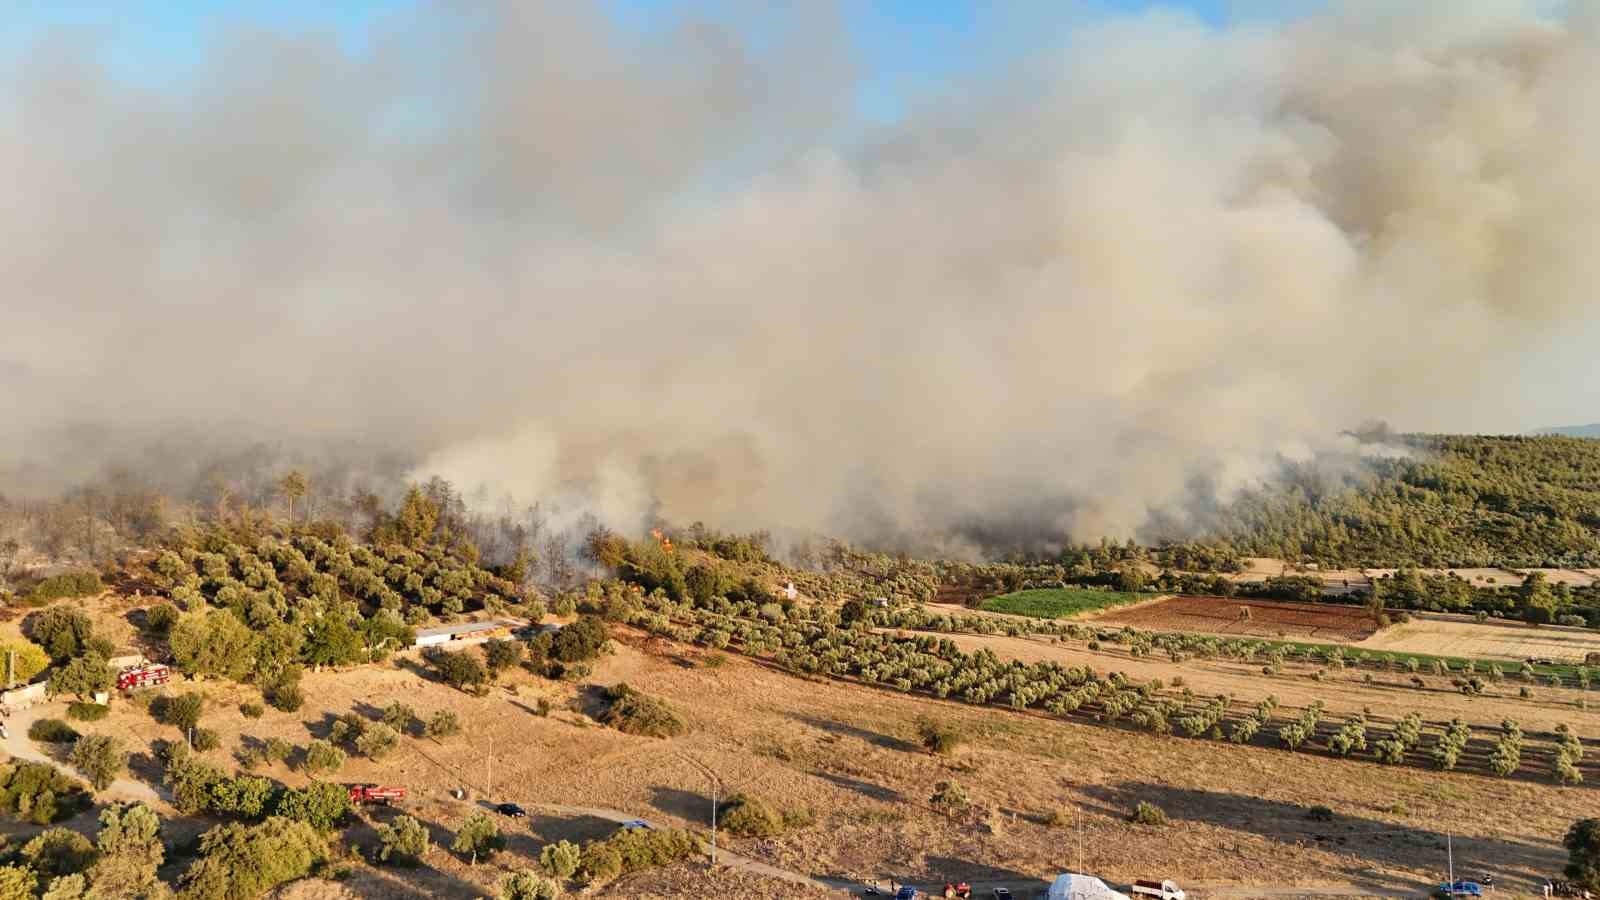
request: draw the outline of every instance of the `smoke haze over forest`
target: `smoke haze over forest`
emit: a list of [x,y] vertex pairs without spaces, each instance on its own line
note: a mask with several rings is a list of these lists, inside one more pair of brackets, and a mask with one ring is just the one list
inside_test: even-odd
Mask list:
[[1294,19],[1214,26],[1160,11],[1086,21],[1062,46],[957,83],[891,124],[862,125],[853,99],[859,72],[841,10],[805,3],[782,15],[693,9],[641,37],[578,2],[514,2],[427,6],[385,22],[359,53],[324,35],[237,28],[176,84],[131,84],[110,74],[97,41],[70,32],[23,47],[0,76],[0,168],[11,174],[0,222],[0,492],[54,489],[117,462],[171,481],[258,440],[301,461],[452,478],[467,494],[555,502],[630,528],[648,514],[733,528],[794,527],[867,540],[907,534],[1130,536],[1158,511],[1177,520],[1271,474],[1275,459],[1356,448],[1339,430],[1376,416],[1409,430],[1513,430],[1600,413],[1584,410],[1600,259],[1600,18],[1580,4],[1451,1],[1341,4]]

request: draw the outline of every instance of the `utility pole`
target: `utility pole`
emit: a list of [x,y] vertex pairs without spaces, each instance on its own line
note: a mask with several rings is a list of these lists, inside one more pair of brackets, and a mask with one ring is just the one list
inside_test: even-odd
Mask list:
[[697,759],[684,753],[678,753],[677,755],[697,768],[711,781],[712,791],[711,830],[711,844],[710,848],[711,864],[713,868],[717,863],[717,832],[718,808],[720,800],[720,794],[721,780],[711,768]]
[[1453,894],[1455,881],[1453,866],[1453,836],[1447,831],[1447,853],[1448,879]]
[[1084,865],[1084,846],[1082,812],[1081,805],[1077,809],[1078,854],[1077,870],[1080,874],[1086,872]]
[[15,650],[7,650],[7,685],[9,690],[15,688]]

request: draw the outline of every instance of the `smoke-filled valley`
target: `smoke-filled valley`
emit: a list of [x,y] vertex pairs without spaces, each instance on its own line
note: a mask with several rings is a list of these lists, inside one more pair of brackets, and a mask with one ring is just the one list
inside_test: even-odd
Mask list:
[[485,512],[542,503],[567,528],[583,513],[629,531],[652,519],[798,531],[952,553],[1205,530],[1226,502],[1298,461],[1393,453],[1339,432],[1373,416],[1410,430],[1511,430],[1581,414],[1580,363],[1563,342],[1590,331],[1600,200],[1600,20],[1538,3],[1343,4],[1298,18],[1212,27],[1170,12],[1096,18],[1024,64],[974,76],[889,122],[863,121],[852,97],[860,73],[842,13],[819,4],[737,18],[689,7],[657,30],[629,31],[580,3],[432,5],[389,19],[356,51],[327,36],[241,26],[219,39],[193,71],[150,84],[117,77],[96,41],[67,31],[22,48],[0,81],[0,163],[13,177],[0,220],[0,491],[15,497],[50,495],[113,472],[196,503],[215,503],[218,484],[258,495],[295,467],[344,499],[440,474]]

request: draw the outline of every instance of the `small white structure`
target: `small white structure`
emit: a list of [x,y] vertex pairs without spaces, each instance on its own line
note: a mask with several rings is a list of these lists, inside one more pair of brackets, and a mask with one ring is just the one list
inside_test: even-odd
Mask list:
[[778,592],[787,599],[792,601],[798,599],[798,591],[793,582],[788,582],[784,588]]
[[0,704],[9,709],[25,709],[46,698],[46,692],[47,682],[41,681],[11,690],[0,692]]
[[1127,896],[1111,889],[1100,878],[1079,874],[1067,873],[1059,875],[1049,888],[1046,896],[1047,900],[1131,900]]
[[510,638],[513,629],[523,627],[526,623],[510,619],[498,619],[482,622],[472,622],[417,630],[414,646],[418,648],[434,647],[446,645],[466,646],[484,643],[488,640]]

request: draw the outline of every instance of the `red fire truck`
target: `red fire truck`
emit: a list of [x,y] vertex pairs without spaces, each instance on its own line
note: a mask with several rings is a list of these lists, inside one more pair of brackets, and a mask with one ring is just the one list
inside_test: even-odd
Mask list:
[[171,680],[171,668],[165,664],[145,663],[124,668],[119,672],[116,683],[117,689],[123,691],[129,691],[150,686],[166,684]]
[[349,800],[354,805],[369,803],[378,803],[386,805],[405,798],[407,792],[405,787],[377,785],[351,785],[349,789]]

